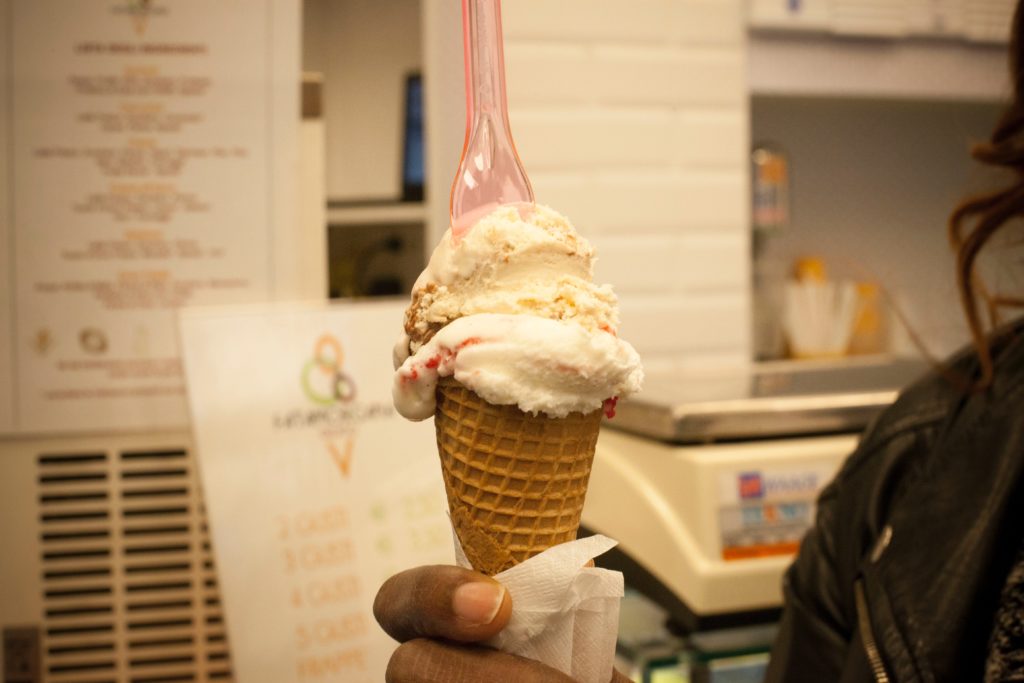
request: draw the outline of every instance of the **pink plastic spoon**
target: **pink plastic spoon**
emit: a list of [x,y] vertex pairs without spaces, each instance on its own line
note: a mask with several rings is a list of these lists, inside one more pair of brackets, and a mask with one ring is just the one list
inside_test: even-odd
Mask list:
[[465,142],[458,170],[451,190],[450,213],[453,235],[457,240],[479,219],[500,205],[511,204],[518,205],[522,214],[534,205],[532,188],[515,149],[508,121],[500,8],[500,0],[462,0],[466,81],[467,125]]

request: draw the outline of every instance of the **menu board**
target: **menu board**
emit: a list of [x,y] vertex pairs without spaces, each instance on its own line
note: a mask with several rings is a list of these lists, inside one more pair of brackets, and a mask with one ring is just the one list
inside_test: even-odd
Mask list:
[[299,14],[298,0],[74,0],[6,0],[1,28],[4,48],[3,157],[4,201],[0,279],[9,295],[0,300],[0,334],[4,339],[0,369],[0,431],[118,430],[187,425],[183,379],[175,325],[175,309],[185,305],[265,301],[273,295],[274,228],[294,200],[295,165],[289,165],[298,144]]
[[377,589],[389,575],[416,565],[454,562],[453,544],[432,422],[412,423],[398,416],[391,403],[391,346],[400,329],[405,302],[296,308],[249,307],[184,312],[181,327],[193,429],[236,678],[247,683],[315,682],[380,683],[395,645],[372,620],[372,603]]

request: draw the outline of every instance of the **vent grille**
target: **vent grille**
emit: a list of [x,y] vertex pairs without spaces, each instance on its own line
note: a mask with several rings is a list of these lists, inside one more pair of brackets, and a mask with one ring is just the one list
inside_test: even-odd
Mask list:
[[43,669],[47,680],[56,683],[158,683],[184,681],[231,681],[232,674],[209,538],[192,456],[187,449],[131,450],[39,454],[37,460],[43,599]]

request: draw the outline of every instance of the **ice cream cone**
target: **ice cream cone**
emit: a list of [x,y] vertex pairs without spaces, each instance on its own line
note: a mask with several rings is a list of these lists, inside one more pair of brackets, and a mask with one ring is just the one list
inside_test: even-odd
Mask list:
[[448,377],[438,383],[435,421],[437,440],[452,522],[468,560],[475,569],[492,576],[552,546],[576,539],[601,419],[600,409],[585,415],[576,412],[558,419],[524,412],[513,405],[493,406],[469,389]]

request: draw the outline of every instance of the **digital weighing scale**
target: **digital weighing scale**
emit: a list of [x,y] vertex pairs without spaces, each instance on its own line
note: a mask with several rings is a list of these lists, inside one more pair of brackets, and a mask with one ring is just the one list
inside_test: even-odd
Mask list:
[[601,533],[619,540],[619,546],[597,563],[624,571],[626,582],[663,606],[680,629],[689,632],[775,620],[781,606],[781,578],[814,518],[816,497],[856,446],[860,433],[874,417],[894,401],[900,389],[927,370],[922,361],[868,359],[837,362],[781,362],[756,365],[724,373],[668,370],[649,372],[641,395],[620,403],[617,416],[601,432],[583,514],[583,533]]

